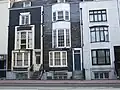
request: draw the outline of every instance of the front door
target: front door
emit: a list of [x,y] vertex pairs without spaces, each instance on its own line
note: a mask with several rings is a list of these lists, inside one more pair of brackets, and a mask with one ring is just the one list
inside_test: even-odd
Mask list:
[[74,50],[74,54],[73,52],[74,56],[73,54],[74,58],[74,70],[77,71],[81,70],[81,59],[80,54],[80,50]]

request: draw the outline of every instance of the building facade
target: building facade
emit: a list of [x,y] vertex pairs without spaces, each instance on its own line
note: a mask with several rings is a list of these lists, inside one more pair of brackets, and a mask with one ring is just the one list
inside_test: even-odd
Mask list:
[[6,58],[7,54],[7,38],[8,34],[7,33],[8,27],[9,15],[8,4],[8,0],[1,0],[0,3],[0,12],[2,12],[2,14],[0,16],[0,21],[1,19],[0,26],[0,43],[1,41],[0,46],[0,79],[2,79],[6,77],[6,62],[7,56]]
[[[98,1],[90,2],[80,3],[80,8],[82,9],[83,31],[83,40],[84,44],[83,49],[84,63],[86,79],[90,80],[91,79],[114,79],[117,77],[118,69],[116,73],[116,70],[119,65],[118,66],[115,62],[118,62],[119,58],[119,48],[120,44],[119,37],[120,30],[119,32],[120,27],[119,18],[119,11],[117,4],[118,4],[117,1],[111,0],[109,1]],[[117,68],[115,68],[116,66],[117,65]]]
[[91,1],[71,0],[36,0],[32,1],[23,1],[15,2],[9,10],[10,11],[9,15],[9,19],[8,48],[8,57],[7,70],[8,68],[7,77],[9,79],[66,79],[84,79],[88,80],[97,79],[116,79],[119,74],[119,62],[118,64],[119,56],[119,47],[120,43],[119,38],[119,30],[120,26],[119,19],[119,8],[118,2],[113,0],[105,1]]

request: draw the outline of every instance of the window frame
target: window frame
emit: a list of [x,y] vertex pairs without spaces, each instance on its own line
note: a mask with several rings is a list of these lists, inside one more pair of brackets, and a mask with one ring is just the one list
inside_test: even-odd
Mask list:
[[[70,12],[66,10],[62,11],[63,10],[59,11],[52,12],[52,20],[53,22],[62,21],[70,21]],[[59,12],[63,12],[63,18],[61,19],[57,18],[59,17],[58,14]],[[68,18],[69,19],[66,19],[66,15]],[[55,15],[56,16],[53,15],[54,13]],[[55,17],[55,21],[54,19]],[[67,12],[67,13],[66,14],[66,12]]]
[[[110,49],[92,49],[91,52],[92,65],[107,65],[111,65],[110,53]],[[98,51],[104,51],[104,57],[101,58],[104,58],[105,59],[105,63],[100,63],[102,64],[98,63],[99,60],[97,59],[101,57],[99,57],[98,56]],[[93,56],[93,52],[97,53],[96,54],[96,56]],[[95,57],[96,59],[96,64],[95,64],[93,60],[94,60]],[[109,63],[107,63],[107,58],[109,58]],[[109,52],[109,56],[106,55],[107,52]]]
[[[68,29],[56,29],[52,30],[52,47],[55,48],[70,48],[71,46],[71,30],[69,29]],[[57,34],[59,34],[59,30],[64,30],[64,45],[63,46],[59,46],[59,41],[58,38],[59,40],[59,35]],[[67,40],[69,36],[69,41],[67,41]],[[66,31],[68,30],[68,32]],[[67,43],[68,42],[70,43]],[[69,45],[68,46],[68,44],[69,44]]]
[[[15,48],[13,49],[18,50],[16,49],[21,49],[21,32],[26,32],[26,48],[24,49],[33,49],[34,47],[34,25],[31,25],[31,29],[27,30],[21,30],[17,29],[21,26],[16,26],[15,29],[15,44],[14,42]],[[29,32],[32,33],[31,36],[32,34],[31,39],[31,44],[32,46],[31,47],[27,46],[29,45],[29,40],[30,40],[29,36]],[[19,32],[19,36],[18,34]]]
[[[97,10],[89,10],[89,21],[92,22],[106,22],[107,20],[107,10],[105,9],[101,9]],[[103,19],[103,15],[105,15],[105,20]],[[100,14],[101,20],[99,20],[99,16]],[[93,20],[91,20],[91,16],[92,16]],[[97,20],[95,20],[95,15],[96,17]],[[104,14],[103,12],[104,10]],[[101,13],[99,13],[99,12],[100,12]]]
[[[103,26],[94,26],[90,27],[90,41],[91,43],[102,42],[109,42],[109,27],[104,25],[105,26],[101,25]],[[99,33],[99,40],[97,40],[98,35],[96,34]],[[92,40],[93,35],[92,35],[94,32],[94,40]],[[105,32],[106,34],[106,31],[108,36],[106,38]],[[103,30],[99,29],[102,28],[103,28]],[[107,30],[104,29],[107,28]],[[103,37],[102,36],[103,33]],[[101,39],[103,38],[103,40]],[[94,29],[94,30],[93,31],[93,29]],[[98,29],[98,30],[97,31],[97,29]],[[101,35],[101,33],[102,33],[102,34]]]
[[[29,67],[30,65],[30,52],[28,51],[12,51],[12,68],[15,67],[20,67],[18,68],[25,67]],[[22,65],[20,66],[17,65],[17,60],[18,62],[17,57],[17,53],[21,53],[22,57]],[[24,61],[26,60],[25,59],[24,54],[27,53],[28,57],[27,55],[28,60],[28,64],[26,66]]]
[[[109,79],[110,75],[109,75],[109,71],[94,71],[93,73],[95,81],[96,80],[98,80]],[[100,75],[102,72],[103,78],[100,78]],[[106,78],[105,73],[107,73],[108,74],[108,78]],[[95,78],[95,74],[98,74],[98,78]]]
[[[49,54],[49,67],[67,67],[67,51],[50,51]],[[61,65],[55,65],[55,53],[59,53],[58,52],[60,53],[60,61]],[[66,65],[63,65],[63,53],[66,53]],[[50,53],[52,56],[52,66],[51,64],[51,60],[50,62],[51,58]]]
[[23,7],[31,7],[32,4],[31,1],[24,1],[23,3]]
[[[31,23],[31,17],[30,12],[23,12],[25,13],[20,13],[19,20],[19,25],[30,25]],[[22,23],[22,17],[24,17],[25,18],[24,23]],[[28,16],[28,23],[26,23],[26,16]]]

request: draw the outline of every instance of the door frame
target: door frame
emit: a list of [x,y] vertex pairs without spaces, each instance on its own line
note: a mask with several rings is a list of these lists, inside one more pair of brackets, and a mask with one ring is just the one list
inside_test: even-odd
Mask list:
[[74,61],[75,63],[74,56],[74,51],[76,50],[80,50],[80,54],[81,64],[81,70],[83,70],[82,65],[83,62],[82,57],[82,49],[80,48],[73,48],[72,51],[73,56],[72,54],[73,58],[73,71],[75,71],[75,65]]

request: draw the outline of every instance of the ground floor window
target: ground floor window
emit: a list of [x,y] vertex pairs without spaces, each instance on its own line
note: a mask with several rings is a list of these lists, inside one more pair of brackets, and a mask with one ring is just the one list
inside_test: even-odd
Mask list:
[[110,65],[110,49],[94,49],[91,51],[92,61],[92,65]]
[[94,79],[109,79],[109,72],[94,72]]
[[49,66],[52,67],[66,67],[67,65],[67,52],[65,51],[50,51],[49,54]]
[[23,66],[28,66],[29,65],[30,57],[30,53],[26,51],[18,52],[20,51],[13,51],[12,59],[13,63],[13,66],[17,67],[16,66],[18,67]]

